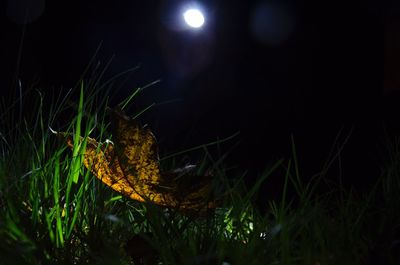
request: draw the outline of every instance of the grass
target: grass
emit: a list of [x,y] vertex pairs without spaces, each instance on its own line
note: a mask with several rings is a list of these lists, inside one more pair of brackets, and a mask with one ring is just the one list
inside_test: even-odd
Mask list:
[[[130,200],[113,191],[98,180],[82,166],[82,152],[77,141],[72,152],[48,128],[70,132],[76,136],[90,136],[102,141],[111,137],[106,110],[108,99],[100,95],[111,94],[112,81],[101,83],[102,71],[90,81],[80,82],[77,88],[59,97],[48,98],[37,90],[31,89],[11,104],[3,104],[1,112],[0,153],[0,264],[233,264],[306,264],[310,265],[339,264],[399,264],[400,202],[400,142],[395,140],[387,144],[387,155],[382,167],[382,173],[377,182],[368,193],[359,193],[346,189],[341,185],[326,184],[326,174],[340,159],[340,154],[347,140],[335,143],[333,151],[324,168],[309,182],[303,183],[296,155],[295,143],[292,138],[293,156],[272,163],[250,188],[244,185],[245,174],[229,178],[230,172],[224,164],[224,155],[212,156],[208,151],[208,145],[192,149],[185,153],[202,152],[203,159],[200,164],[199,169],[212,168],[216,190],[221,200],[221,206],[206,215],[184,213]],[[270,201],[261,207],[255,205],[258,194],[270,175],[280,171],[284,180],[280,199]],[[172,169],[179,160],[178,156],[169,156],[162,160],[162,168]],[[121,106],[132,105],[141,89],[137,89],[127,100],[121,102]],[[319,193],[319,187],[329,185],[329,192]],[[77,103],[73,104],[74,95],[78,95]],[[288,192],[289,188],[295,191],[294,195]],[[49,106],[43,102],[53,102]]]

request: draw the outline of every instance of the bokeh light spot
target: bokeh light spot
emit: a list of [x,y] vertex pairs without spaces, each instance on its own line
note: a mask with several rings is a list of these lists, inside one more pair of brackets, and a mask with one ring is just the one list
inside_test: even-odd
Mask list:
[[289,38],[293,31],[294,27],[294,19],[289,7],[282,3],[262,2],[254,7],[251,17],[250,22],[250,29],[255,39],[260,42],[269,45],[278,45],[283,43]]

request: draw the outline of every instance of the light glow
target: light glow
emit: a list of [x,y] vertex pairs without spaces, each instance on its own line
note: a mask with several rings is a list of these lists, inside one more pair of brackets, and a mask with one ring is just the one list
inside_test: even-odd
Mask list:
[[183,14],[184,19],[187,24],[188,25],[193,28],[199,28],[204,25],[205,19],[203,14],[200,10],[196,9],[187,9]]

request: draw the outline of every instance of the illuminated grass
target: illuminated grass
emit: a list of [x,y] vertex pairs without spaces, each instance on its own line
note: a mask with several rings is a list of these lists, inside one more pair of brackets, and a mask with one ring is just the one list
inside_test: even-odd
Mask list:
[[[329,193],[319,194],[318,189],[324,182],[325,175],[338,157],[347,139],[335,145],[335,149],[321,173],[308,183],[302,182],[301,167],[297,160],[294,140],[292,140],[293,157],[273,162],[251,187],[245,188],[243,180],[246,176],[228,177],[230,172],[224,165],[224,156],[215,158],[208,153],[206,145],[202,149],[204,158],[199,167],[200,172],[210,167],[216,180],[215,188],[221,198],[221,206],[211,213],[199,216],[194,213],[187,214],[133,201],[114,192],[92,176],[82,165],[81,150],[77,141],[72,152],[48,128],[67,131],[76,135],[91,136],[101,141],[110,137],[106,113],[107,99],[99,91],[104,88],[99,81],[101,74],[95,80],[80,83],[77,90],[56,99],[52,105],[44,107],[45,96],[33,90],[22,96],[13,104],[2,106],[0,140],[0,264],[99,264],[142,264],[215,264],[302,264],[367,264],[375,258],[387,264],[396,264],[394,232],[399,232],[400,146],[398,142],[388,143],[388,154],[380,179],[368,194],[360,194],[346,190],[339,185]],[[281,199],[256,207],[255,202],[262,185],[268,185],[268,176],[279,171],[284,179]],[[168,157],[162,161],[164,168],[175,168],[176,157]],[[139,89],[120,105],[126,106],[133,104]],[[288,195],[288,187],[293,187],[295,195]],[[30,101],[29,109],[24,111],[24,102]],[[73,94],[78,94],[77,104],[73,104]],[[61,115],[66,123],[60,122]]]

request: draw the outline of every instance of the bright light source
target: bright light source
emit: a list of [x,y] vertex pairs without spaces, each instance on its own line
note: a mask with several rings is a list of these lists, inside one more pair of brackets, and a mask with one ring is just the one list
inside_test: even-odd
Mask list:
[[191,27],[195,28],[199,28],[203,25],[205,20],[204,17],[204,16],[200,10],[196,9],[187,9],[183,14],[184,19],[187,24]]

